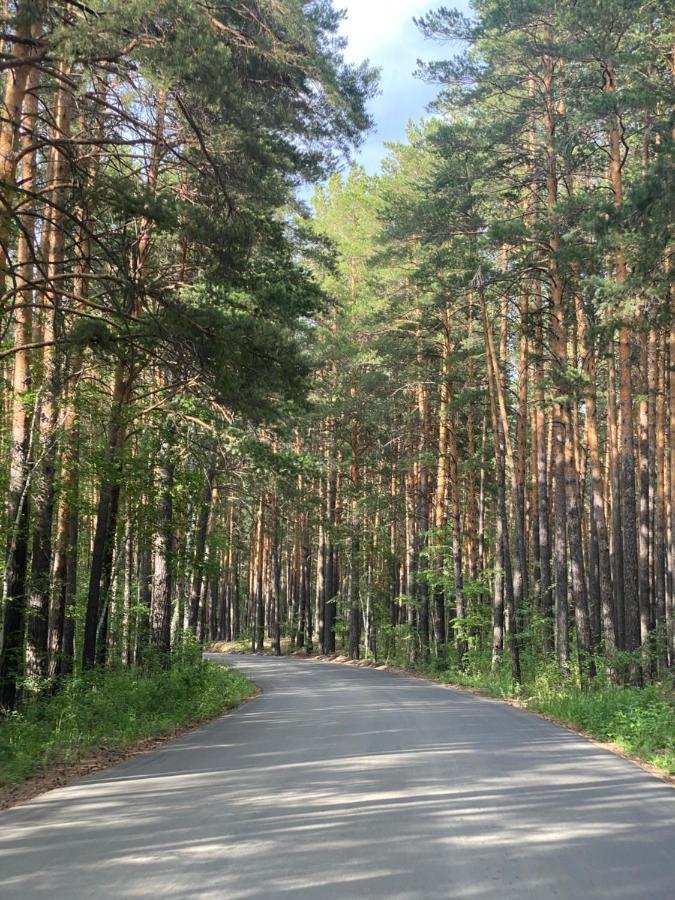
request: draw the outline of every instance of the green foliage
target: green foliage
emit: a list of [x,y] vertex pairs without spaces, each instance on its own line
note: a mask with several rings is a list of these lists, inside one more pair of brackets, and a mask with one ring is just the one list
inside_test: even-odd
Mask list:
[[169,669],[146,659],[146,669],[98,671],[69,678],[55,695],[31,704],[0,722],[0,786],[21,782],[43,767],[74,763],[100,748],[121,748],[147,738],[169,734],[176,728],[198,722],[237,705],[253,693],[253,685],[242,675],[201,659],[201,650],[194,642],[187,641],[180,646]]
[[675,706],[672,699],[672,685],[650,685],[646,687],[615,687],[600,678],[590,687],[582,687],[573,678],[562,678],[553,660],[524,666],[528,673],[521,685],[513,684],[510,663],[506,657],[495,671],[491,669],[489,655],[469,654],[465,657],[465,668],[461,671],[455,668],[440,673],[429,671],[445,683],[469,687],[499,698],[517,700],[527,707],[600,741],[614,743],[623,750],[671,774],[675,774]]
[[88,348],[97,354],[104,355],[109,354],[113,346],[114,340],[110,328],[102,319],[86,318],[76,322],[71,329],[68,336],[69,344],[75,349],[82,351]]
[[675,775],[675,707],[669,698],[666,689],[656,685],[643,688],[602,688],[586,691],[575,687],[542,697],[535,697],[528,700],[528,706],[551,717],[580,729],[597,740],[615,743],[626,752],[637,756]]
[[405,623],[396,625],[384,624],[380,629],[384,651],[382,657],[387,664],[405,666],[409,663],[412,651],[417,647],[418,639],[417,630]]

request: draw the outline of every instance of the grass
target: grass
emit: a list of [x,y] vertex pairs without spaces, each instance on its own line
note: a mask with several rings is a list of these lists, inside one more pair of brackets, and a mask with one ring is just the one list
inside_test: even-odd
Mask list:
[[675,776],[675,708],[663,689],[656,685],[643,688],[608,688],[583,692],[578,689],[572,689],[549,697],[533,698],[528,701],[528,706],[557,720],[573,726],[597,740],[614,743],[625,752],[642,760],[670,774]]
[[516,686],[503,668],[497,673],[484,672],[464,673],[454,670],[430,674],[443,682],[474,688],[497,698],[518,700],[521,705],[569,726],[598,741],[612,743],[629,755],[649,764],[670,775],[675,775],[675,707],[673,703],[671,686],[654,684],[642,688],[613,686],[598,678],[596,684],[584,689],[571,680],[566,681],[549,672],[541,672]]
[[194,656],[177,661],[171,668],[149,671],[129,670],[94,672],[72,678],[53,696],[27,704],[23,709],[0,722],[0,788],[21,783],[39,770],[77,763],[96,751],[129,747],[146,739],[171,734],[183,727],[203,721],[239,704],[254,693],[255,687],[242,675]]

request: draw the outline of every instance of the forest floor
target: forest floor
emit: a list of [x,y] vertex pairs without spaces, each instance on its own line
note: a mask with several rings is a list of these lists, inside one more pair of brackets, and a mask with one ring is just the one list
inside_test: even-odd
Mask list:
[[4,809],[140,754],[146,753],[240,705],[258,694],[258,689],[240,673],[198,660],[165,670],[141,674],[132,670],[98,673],[71,681],[55,695],[26,706],[19,712],[0,722],[0,809]]
[[[361,659],[356,660],[344,655],[321,655],[293,649],[287,640],[282,645],[282,655],[318,662],[337,663],[417,678],[454,689],[493,699],[524,710],[562,726],[586,738],[602,748],[634,763],[658,778],[675,787],[675,705],[673,701],[672,686],[656,685],[640,688],[602,686],[585,691],[572,684],[543,689],[536,683],[526,683],[515,688],[503,678],[489,674],[467,675],[456,670],[435,671],[390,664],[386,662]],[[215,642],[208,647],[208,652],[244,655],[275,655],[271,646],[254,654],[247,641]]]

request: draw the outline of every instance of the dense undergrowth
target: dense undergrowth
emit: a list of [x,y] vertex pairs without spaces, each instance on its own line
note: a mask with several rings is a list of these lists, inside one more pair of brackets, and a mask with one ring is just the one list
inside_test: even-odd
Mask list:
[[148,665],[143,669],[96,671],[69,678],[54,695],[26,703],[20,710],[0,722],[0,787],[17,784],[46,767],[74,764],[98,750],[129,747],[145,739],[169,734],[182,727],[204,720],[240,703],[253,693],[255,687],[241,674],[202,660],[199,647],[178,654],[170,667]]
[[505,672],[475,671],[464,672],[454,669],[430,674],[444,682],[474,688],[498,698],[517,700],[524,706],[569,726],[599,741],[612,743],[628,754],[659,768],[668,774],[675,775],[675,705],[672,698],[672,684],[650,684],[644,688],[612,685],[602,678],[598,678],[594,684],[583,688],[572,679],[565,680],[544,673],[515,685]]

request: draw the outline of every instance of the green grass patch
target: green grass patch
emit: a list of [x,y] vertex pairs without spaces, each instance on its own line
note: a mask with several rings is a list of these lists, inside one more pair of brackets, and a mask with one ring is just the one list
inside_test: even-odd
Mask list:
[[612,686],[599,676],[596,683],[584,688],[571,680],[560,679],[553,667],[535,672],[521,685],[515,685],[511,679],[507,659],[502,666],[496,673],[483,671],[463,672],[454,669],[429,674],[443,682],[477,689],[497,698],[518,700],[522,705],[578,730],[599,741],[614,743],[625,752],[670,774],[675,774],[675,705],[672,700],[672,685],[654,684],[642,688]]
[[0,722],[0,787],[19,783],[43,767],[73,764],[102,748],[124,748],[148,738],[169,734],[182,727],[205,720],[239,704],[255,691],[255,686],[239,673],[193,657],[178,661],[169,669],[157,668],[151,671],[129,670],[94,672],[69,678],[55,695],[26,704],[23,709]]
[[627,753],[635,756],[675,776],[675,707],[662,687],[653,685],[642,688],[606,688],[584,691],[574,688],[544,697],[533,697],[526,702],[529,707],[579,729],[597,740],[614,743]]

